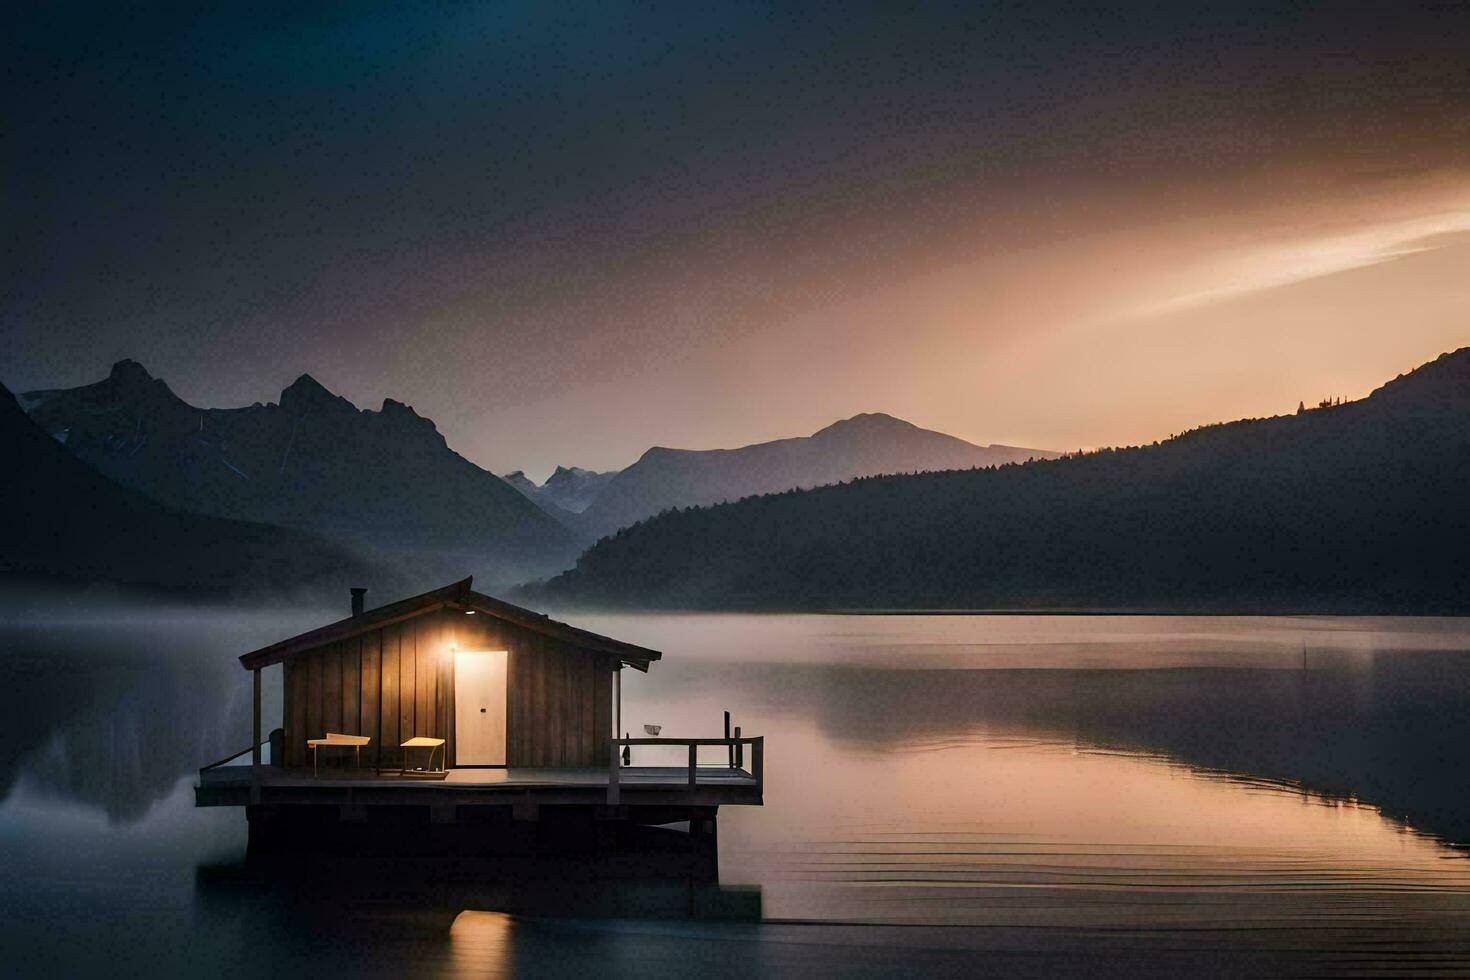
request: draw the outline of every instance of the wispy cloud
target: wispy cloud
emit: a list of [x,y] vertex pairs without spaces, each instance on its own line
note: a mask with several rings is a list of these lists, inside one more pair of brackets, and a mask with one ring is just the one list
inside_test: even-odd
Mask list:
[[1431,214],[1374,223],[1356,229],[1268,243],[1221,253],[1201,262],[1185,276],[1187,286],[1156,301],[1144,302],[1125,311],[1124,318],[1142,318],[1164,315],[1399,259],[1443,247],[1448,242],[1435,240],[1443,236],[1470,231],[1470,207],[1459,207]]

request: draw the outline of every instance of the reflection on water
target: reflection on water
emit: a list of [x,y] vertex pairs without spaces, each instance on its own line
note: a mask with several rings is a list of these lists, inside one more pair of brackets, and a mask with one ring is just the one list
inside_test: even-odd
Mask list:
[[502,976],[510,973],[512,936],[514,925],[510,916],[504,913],[474,910],[465,910],[456,917],[449,932],[453,968],[462,975],[485,976]]
[[628,887],[551,875],[532,906],[520,890],[401,895],[341,881],[331,893],[235,879],[246,828],[239,812],[191,808],[192,771],[248,742],[249,684],[233,655],[315,620],[305,612],[287,622],[200,616],[5,631],[7,739],[0,741],[0,859],[6,863],[4,947],[25,950],[41,973],[91,973],[137,961],[155,972],[466,974],[827,972],[832,973],[1179,972],[1223,963],[1248,972],[1372,972],[1402,966],[1464,969],[1470,912],[1470,790],[1459,759],[1470,735],[1470,622],[1449,620],[1036,617],[581,616],[587,626],[665,650],[668,660],[625,684],[624,727],[661,723],[670,734],[717,735],[724,709],[749,733],[767,735],[767,806],[721,811],[721,882],[759,887],[765,923],[632,921],[641,899]]
[[[108,616],[93,611],[88,618],[51,626],[37,621],[0,628],[0,665],[7,683],[0,685],[0,716],[6,720],[6,737],[0,740],[0,800],[9,796],[22,781],[30,791],[101,810],[114,822],[136,821],[176,788],[181,777],[250,745],[250,678],[235,657],[310,621],[309,614],[296,613],[285,617],[208,615],[195,611],[150,615],[134,611]],[[279,687],[267,690],[265,717],[279,718]]]

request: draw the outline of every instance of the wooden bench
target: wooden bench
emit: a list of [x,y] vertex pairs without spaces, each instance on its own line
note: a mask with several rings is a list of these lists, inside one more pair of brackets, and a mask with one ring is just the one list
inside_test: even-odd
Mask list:
[[349,746],[354,748],[355,764],[360,769],[360,751],[361,747],[370,743],[372,737],[329,732],[323,738],[315,739],[308,739],[306,744],[312,750],[314,777],[319,775],[317,751],[321,746]]
[[[408,739],[401,743],[400,747],[406,750],[414,748],[425,748],[429,750],[428,755],[429,771],[436,772],[440,771],[433,768],[434,753],[445,745],[445,739],[419,736]],[[408,752],[404,751],[404,764],[399,775],[409,775]]]

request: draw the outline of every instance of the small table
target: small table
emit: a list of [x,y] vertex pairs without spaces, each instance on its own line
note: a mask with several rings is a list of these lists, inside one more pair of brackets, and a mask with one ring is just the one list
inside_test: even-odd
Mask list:
[[[429,749],[428,761],[431,771],[439,771],[433,768],[434,752],[444,746],[446,740],[442,738],[424,737],[420,736],[411,738],[401,743],[400,747],[406,750],[414,748],[425,748]],[[400,775],[406,775],[408,771],[408,752],[405,750],[404,765],[400,771]]]
[[307,740],[308,747],[312,749],[314,777],[319,776],[318,761],[318,749],[323,746],[350,746],[354,748],[356,766],[360,769],[360,748],[371,741],[371,737],[351,735],[339,733],[327,732],[324,738]]

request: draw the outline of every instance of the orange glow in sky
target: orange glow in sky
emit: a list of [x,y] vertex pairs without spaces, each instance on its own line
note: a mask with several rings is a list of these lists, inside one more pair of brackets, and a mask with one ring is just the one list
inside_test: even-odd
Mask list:
[[[622,430],[639,432],[642,443],[709,449],[804,433],[861,411],[883,411],[972,440],[1058,449],[1146,443],[1204,423],[1291,412],[1299,401],[1362,397],[1389,378],[1470,342],[1470,179],[1438,173],[1413,179],[1329,180],[1309,175],[1256,177],[1227,186],[1153,188],[1111,197],[1102,220],[1091,219],[1088,198],[1080,196],[1026,246],[957,246],[955,257],[938,268],[792,300],[784,309],[762,304],[750,323],[724,308],[722,341],[679,348],[652,346],[647,356],[624,363],[604,382],[557,393],[557,413],[541,402],[509,409],[506,424],[523,425],[553,445],[566,437],[560,414],[570,402],[591,418],[613,404]],[[639,450],[614,439],[577,462],[602,468],[627,464]],[[976,242],[999,234],[982,220],[972,232]],[[699,318],[698,307],[662,315]]]

